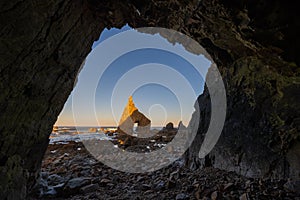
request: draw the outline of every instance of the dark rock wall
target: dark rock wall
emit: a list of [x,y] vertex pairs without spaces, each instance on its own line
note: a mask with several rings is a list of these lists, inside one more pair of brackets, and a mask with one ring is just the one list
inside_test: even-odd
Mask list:
[[[93,13],[96,11],[91,11],[92,6],[88,2],[79,0],[61,1],[1,1],[0,12],[1,26],[0,33],[1,37],[0,50],[0,92],[0,195],[1,199],[23,199],[25,194],[34,184],[40,164],[48,143],[48,138],[56,119],[73,87],[77,72],[84,59],[91,49],[91,45],[105,27],[109,24],[113,24],[119,27],[125,24],[119,23],[127,18],[119,14],[119,21],[115,21],[112,17],[108,19],[108,11],[111,5],[103,1],[103,12]],[[117,13],[119,8],[113,8]]]
[[233,69],[238,67],[231,80],[227,84],[227,116],[222,134],[217,144],[211,153],[204,159],[197,159],[198,152],[210,120],[210,98],[207,91],[197,99],[200,107],[201,119],[199,130],[195,140],[188,153],[189,163],[192,167],[207,166],[212,166],[227,170],[234,171],[247,176],[254,177],[290,178],[299,179],[299,165],[300,161],[299,142],[299,105],[295,105],[299,90],[299,82],[295,85],[296,77],[286,77],[273,72],[264,67],[269,64],[264,64],[262,60],[255,57],[250,57],[245,59],[239,60],[232,65]]
[[[206,160],[205,164],[236,171],[251,176],[299,177],[299,51],[299,26],[296,6],[283,1],[221,1],[216,0],[190,1],[150,1],[146,0],[110,1],[80,0],[64,1],[60,0],[43,2],[32,0],[25,1],[3,0],[0,4],[0,64],[0,193],[1,199],[22,199],[34,184],[52,127],[67,98],[71,91],[78,71],[93,42],[97,38],[104,27],[120,27],[127,23],[132,27],[157,26],[175,29],[190,36],[205,47],[217,64],[225,81],[228,100],[228,111],[226,124],[222,135],[216,147]],[[196,158],[203,131],[209,119],[209,95],[206,90],[199,98],[202,120],[197,140],[187,153],[190,165],[199,166],[204,162]]]
[[[292,6],[278,2],[268,3],[257,1],[257,3],[231,4],[225,2],[218,12],[218,18],[223,20],[225,25],[219,27],[221,34],[216,33],[218,38],[210,37],[209,42],[202,43],[210,52],[211,48],[216,48],[219,54],[211,53],[217,63],[225,81],[227,96],[227,115],[225,125],[221,137],[212,152],[204,159],[197,159],[198,152],[210,120],[210,99],[207,89],[198,99],[200,109],[201,121],[197,137],[187,154],[188,162],[191,167],[212,166],[227,170],[234,171],[250,177],[267,177],[300,179],[300,170],[299,165],[300,161],[299,106],[300,97],[299,60],[296,52],[290,50],[298,48],[299,40],[295,35],[298,31],[296,21],[296,12]],[[220,35],[224,33],[227,37]],[[210,16],[209,12],[206,16]]]

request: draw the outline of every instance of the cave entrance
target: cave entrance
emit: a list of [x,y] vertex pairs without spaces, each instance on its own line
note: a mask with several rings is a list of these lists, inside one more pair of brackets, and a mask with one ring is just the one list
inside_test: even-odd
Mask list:
[[[204,81],[201,75],[187,59],[198,59],[198,64],[202,66],[202,74],[206,74],[211,63],[204,55],[194,55],[186,50],[183,46],[177,43],[173,44],[159,34],[144,33],[133,29],[127,25],[120,29],[105,29],[100,36],[99,40],[94,43],[92,51],[87,58],[78,76],[76,85],[55,125],[56,132],[51,134],[49,146],[43,161],[42,172],[48,174],[45,178],[49,186],[53,187],[57,184],[65,183],[68,177],[79,178],[79,177],[102,176],[102,171],[109,170],[101,163],[91,166],[97,162],[97,158],[93,157],[84,145],[84,141],[89,139],[110,140],[114,143],[114,148],[122,148],[127,151],[150,152],[163,147],[170,142],[176,133],[176,128],[179,124],[187,126],[194,111],[194,105],[197,98],[203,91]],[[134,140],[123,135],[121,139],[118,135],[118,123],[129,96],[133,97],[135,106],[128,103],[128,115],[138,110],[151,120],[151,133],[163,135],[148,141],[144,139],[142,143],[138,143]],[[136,44],[139,39],[145,48],[136,47],[125,52],[118,51]],[[143,121],[134,121],[133,132],[136,133],[139,126]],[[117,51],[117,57],[112,60],[105,60],[111,56],[116,56]],[[152,128],[165,127],[162,131]],[[59,134],[63,128],[65,134]],[[156,45],[160,48],[155,48],[150,45]],[[131,32],[127,37],[126,32]],[[97,82],[93,86],[92,81]]]
[[[176,128],[180,121],[187,126],[195,109],[193,106],[198,96],[203,92],[204,82],[202,75],[205,75],[212,62],[203,55],[195,55],[185,49],[182,45],[177,43],[173,44],[159,34],[151,34],[132,29],[128,24],[120,29],[114,28],[104,30],[101,34],[98,40],[94,42],[92,51],[87,58],[78,76],[76,85],[72,93],[68,99],[55,125],[56,127],[77,127],[77,133],[84,133],[84,127],[87,129],[91,127],[101,128],[110,127],[117,127],[123,109],[126,103],[127,98],[132,95],[139,110],[149,118],[153,127],[164,127],[168,122],[172,122]],[[201,69],[201,74],[196,70],[189,60],[189,56],[196,60]],[[138,47],[134,48],[129,45],[135,44],[138,38],[140,43],[145,44],[144,48]],[[151,44],[160,44],[159,48],[153,48]],[[129,51],[121,52],[120,49],[133,48]],[[117,56],[112,60],[107,61],[106,57]],[[91,80],[98,83],[92,88]],[[185,57],[179,54],[185,52],[188,56]],[[131,31],[135,33],[130,35],[126,33]],[[101,72],[96,70],[102,68]],[[98,48],[103,45],[106,47]],[[175,51],[169,51],[173,48]]]

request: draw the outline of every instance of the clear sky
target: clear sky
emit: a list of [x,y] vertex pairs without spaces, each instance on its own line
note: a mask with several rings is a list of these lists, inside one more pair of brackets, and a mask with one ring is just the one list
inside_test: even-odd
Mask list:
[[[173,122],[176,127],[180,120],[187,125],[194,110],[193,106],[197,96],[201,94],[204,86],[204,82],[202,77],[190,60],[197,64],[202,74],[206,74],[207,69],[211,63],[202,55],[195,55],[188,52],[179,44],[173,45],[159,35],[151,35],[138,32],[126,25],[121,29],[117,29],[113,28],[109,30],[105,29],[101,34],[99,40],[94,43],[92,51],[87,58],[78,78],[77,84],[68,99],[63,110],[59,116],[56,125],[65,126],[117,126],[119,120],[129,97],[132,94],[136,107],[152,121],[152,126],[163,126],[169,122]],[[139,43],[145,44],[145,48],[136,48],[123,54],[119,54],[116,59],[110,58],[123,49],[133,44],[136,45]],[[158,48],[151,48],[152,44],[160,47]],[[183,54],[187,56],[178,56]]]

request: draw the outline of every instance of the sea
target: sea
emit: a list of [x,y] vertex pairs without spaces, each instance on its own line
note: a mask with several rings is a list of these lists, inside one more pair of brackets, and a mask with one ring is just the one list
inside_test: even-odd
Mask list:
[[[66,144],[71,141],[80,142],[86,140],[96,139],[101,140],[111,140],[115,139],[116,133],[110,136],[105,133],[112,131],[116,131],[117,127],[110,126],[98,127],[88,126],[90,127],[84,126],[54,126],[51,134],[49,138],[50,140],[49,144]],[[152,130],[160,130],[164,127],[151,127]]]
[[116,127],[96,127],[88,126],[90,127],[84,126],[54,126],[51,134],[49,140],[50,138],[50,144],[55,144],[53,143],[59,144],[63,144],[67,143],[71,141],[79,142],[81,141],[93,139],[106,140],[111,140],[115,138],[113,136],[109,136],[104,132],[112,130],[116,130]]

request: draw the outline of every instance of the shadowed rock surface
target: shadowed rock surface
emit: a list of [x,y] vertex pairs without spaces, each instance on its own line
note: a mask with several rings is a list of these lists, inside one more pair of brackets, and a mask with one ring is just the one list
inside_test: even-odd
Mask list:
[[[197,155],[210,119],[210,98],[207,90],[197,99],[200,106],[201,121],[197,137],[186,155],[190,167],[210,166],[209,165],[255,177],[288,177],[299,180],[300,147],[299,137],[300,115],[299,42],[300,28],[298,7],[287,1],[264,1],[260,0],[248,1],[207,0],[197,1],[138,1],[134,0],[124,1],[69,0],[65,1],[59,0],[45,2],[10,0],[3,0],[0,4],[0,19],[1,23],[0,38],[0,175],[0,195],[2,199],[24,199],[36,181],[51,130],[54,123],[72,89],[77,74],[94,41],[105,27],[121,27],[127,23],[133,27],[158,26],[177,30],[193,38],[204,47],[216,63],[224,80],[227,93],[227,117],[223,132],[216,146],[209,156],[203,160],[199,160]],[[174,44],[175,39],[168,39]],[[192,51],[186,44],[186,49]],[[200,122],[192,121],[191,124]]]

